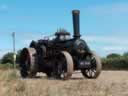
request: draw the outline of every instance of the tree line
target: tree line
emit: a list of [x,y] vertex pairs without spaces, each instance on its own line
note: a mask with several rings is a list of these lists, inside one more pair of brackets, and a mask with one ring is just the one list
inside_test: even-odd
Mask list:
[[102,58],[102,63],[104,71],[105,70],[128,70],[128,52],[126,52],[122,55],[116,53],[112,53],[108,55],[104,58]]
[[[11,52],[9,52],[4,55],[3,56],[0,60],[0,64],[13,64],[14,63],[13,58],[13,54],[15,53]],[[19,61],[20,54],[21,50],[18,50],[16,54],[16,63],[20,62]]]
[[[128,52],[126,52],[122,55],[115,53],[108,54],[106,57],[102,58],[101,57],[103,69],[106,70],[128,70]],[[13,66],[13,53],[11,52],[6,53],[1,59],[0,62],[3,66],[4,63],[4,65],[8,64],[12,64]],[[16,60],[17,65],[19,60],[20,55],[20,51],[21,50],[17,51],[16,58],[17,56]]]

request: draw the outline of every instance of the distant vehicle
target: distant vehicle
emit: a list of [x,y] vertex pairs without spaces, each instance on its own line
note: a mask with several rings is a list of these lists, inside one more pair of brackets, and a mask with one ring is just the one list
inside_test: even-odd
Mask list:
[[93,52],[90,50],[85,41],[80,38],[81,37],[79,27],[79,17],[80,11],[78,10],[73,10],[72,12],[73,18],[73,22],[74,34],[73,38],[70,38],[70,33],[65,30],[60,30],[55,33],[55,38],[51,40],[45,38],[37,41],[32,41],[29,47],[30,48],[23,48],[20,55],[20,72],[22,77],[24,78],[29,77],[33,77],[35,76],[37,72],[41,72],[46,73],[47,76],[50,77],[65,79],[70,79],[74,71],[79,70],[80,70],[84,77],[91,78],[97,78],[101,72],[102,67],[100,58]]

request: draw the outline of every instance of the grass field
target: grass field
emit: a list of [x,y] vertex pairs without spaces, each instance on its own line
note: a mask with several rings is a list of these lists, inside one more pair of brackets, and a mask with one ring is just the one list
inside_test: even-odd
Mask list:
[[[84,79],[80,73],[75,73],[71,79],[67,81],[57,80],[50,80],[45,76],[41,76],[41,78],[31,79],[23,79],[19,76],[17,71],[11,70],[0,70],[0,96],[128,96],[128,72],[126,71],[103,71],[99,77],[98,79],[88,80],[90,79]],[[16,75],[15,73],[16,71]]]

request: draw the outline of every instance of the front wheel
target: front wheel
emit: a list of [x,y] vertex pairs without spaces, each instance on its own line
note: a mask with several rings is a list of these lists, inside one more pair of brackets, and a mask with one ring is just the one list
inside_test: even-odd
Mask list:
[[91,67],[90,68],[82,69],[81,70],[82,75],[85,77],[92,79],[96,78],[100,75],[102,67],[101,61],[99,57],[100,56],[97,56],[93,51],[90,59],[91,65]]

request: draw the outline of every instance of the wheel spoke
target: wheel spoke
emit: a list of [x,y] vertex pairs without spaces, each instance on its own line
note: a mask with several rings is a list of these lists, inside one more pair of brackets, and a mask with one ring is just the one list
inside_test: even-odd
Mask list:
[[91,64],[91,67],[87,69],[84,70],[86,71],[82,70],[81,71],[82,73],[85,77],[90,78],[97,78],[99,75],[101,71],[102,66],[101,63],[100,58],[94,53],[93,52],[91,57],[88,56],[86,59],[90,58],[91,62],[90,60]]
[[96,70],[94,69],[91,70],[95,73],[96,73]]
[[91,63],[94,64],[96,63],[96,60],[93,56],[91,59]]
[[89,69],[89,78],[91,75],[91,71]]
[[92,77],[93,73],[93,72],[90,68],[90,77]]

